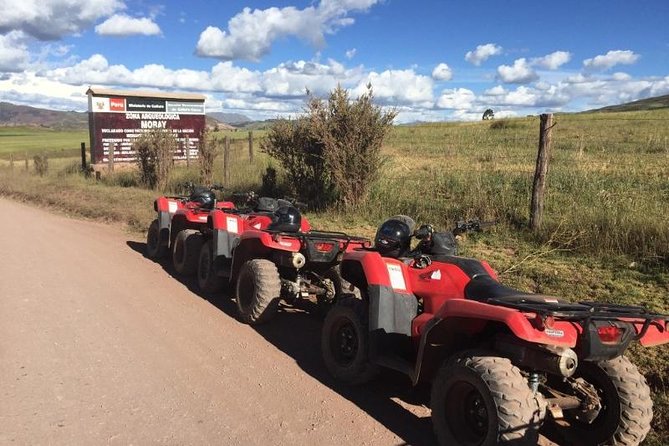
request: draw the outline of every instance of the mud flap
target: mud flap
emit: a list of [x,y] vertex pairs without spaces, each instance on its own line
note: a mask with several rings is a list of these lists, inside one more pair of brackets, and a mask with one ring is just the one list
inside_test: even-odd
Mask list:
[[212,239],[213,247],[213,254],[214,258],[223,257],[230,259],[232,258],[232,252],[239,243],[240,238],[237,234],[233,234],[224,230],[214,230]]
[[382,331],[388,334],[399,334],[411,336],[411,322],[417,316],[418,304],[416,297],[412,294],[396,293],[391,287],[370,285],[369,290],[369,329],[373,332]]
[[168,245],[170,236],[171,216],[168,211],[159,211],[158,214],[159,231],[160,235],[160,239],[163,244]]

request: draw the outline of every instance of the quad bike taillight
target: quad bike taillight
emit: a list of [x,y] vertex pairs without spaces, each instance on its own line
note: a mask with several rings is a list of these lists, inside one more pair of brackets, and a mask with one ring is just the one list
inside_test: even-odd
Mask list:
[[319,252],[324,253],[330,252],[334,247],[334,243],[322,242],[318,242],[314,244],[314,248]]
[[610,325],[612,326],[601,326],[597,328],[597,333],[600,339],[603,344],[611,345],[618,344],[621,342],[624,331],[621,327]]

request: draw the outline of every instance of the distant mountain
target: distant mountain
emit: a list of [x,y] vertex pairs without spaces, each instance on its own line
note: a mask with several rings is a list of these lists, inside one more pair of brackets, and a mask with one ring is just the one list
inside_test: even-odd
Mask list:
[[609,106],[589,111],[594,112],[613,112],[636,111],[645,111],[665,108],[669,108],[669,95],[664,95],[635,101],[618,105]]
[[4,102],[0,102],[0,126],[34,126],[51,128],[56,129],[88,129],[88,117],[86,112],[62,111],[49,110]]
[[244,115],[236,113],[213,112],[206,115],[212,117],[221,122],[234,126],[238,126],[252,121],[251,119]]

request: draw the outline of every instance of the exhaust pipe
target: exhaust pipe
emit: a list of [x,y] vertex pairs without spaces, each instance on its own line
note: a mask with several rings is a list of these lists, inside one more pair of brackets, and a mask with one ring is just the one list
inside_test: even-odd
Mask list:
[[306,263],[306,259],[304,255],[301,253],[297,252],[292,254],[292,264],[294,268],[298,269],[302,268],[305,264]]
[[551,346],[543,346],[521,343],[510,340],[498,340],[496,343],[496,349],[510,358],[517,365],[524,368],[541,371],[568,378],[574,374],[578,366],[578,356],[571,348]]

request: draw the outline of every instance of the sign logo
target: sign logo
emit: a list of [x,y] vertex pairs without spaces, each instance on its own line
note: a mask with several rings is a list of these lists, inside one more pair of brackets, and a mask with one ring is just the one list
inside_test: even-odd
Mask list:
[[109,105],[110,111],[125,111],[125,99],[123,98],[110,98],[110,102]]
[[110,100],[109,98],[101,97],[95,97],[94,96],[92,105],[93,107],[93,111],[96,112],[108,112],[110,109]]

